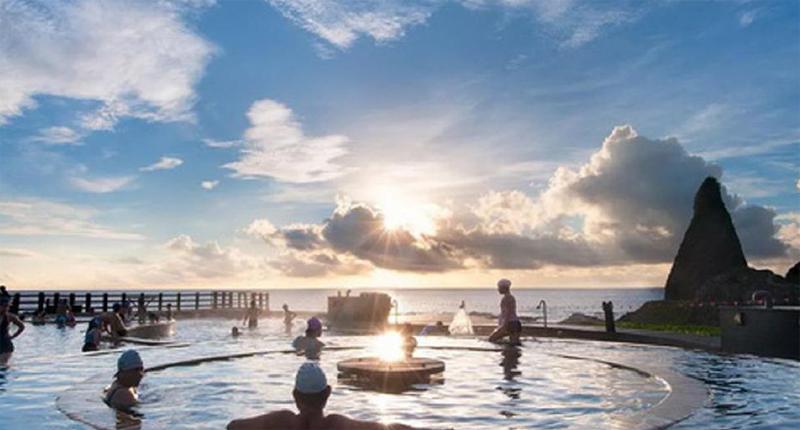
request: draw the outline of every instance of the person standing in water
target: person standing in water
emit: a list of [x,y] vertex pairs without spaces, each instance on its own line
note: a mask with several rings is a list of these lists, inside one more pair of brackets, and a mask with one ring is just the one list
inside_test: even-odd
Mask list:
[[245,322],[250,329],[258,327],[258,319],[260,311],[256,305],[256,301],[252,300],[250,303],[250,306],[246,311],[244,319],[242,323],[244,326]]
[[332,390],[322,369],[316,363],[306,362],[298,369],[293,395],[299,414],[286,410],[276,411],[251,418],[233,420],[227,425],[227,430],[423,430],[399,424],[385,424],[374,422],[355,420],[342,415],[334,414],[325,415],[324,410]]
[[291,332],[293,321],[297,315],[296,313],[289,310],[288,304],[283,304],[282,308],[284,312],[284,323],[287,334]]
[[522,326],[516,311],[516,301],[514,297],[510,292],[511,281],[507,279],[501,279],[497,284],[498,291],[503,297],[500,303],[500,315],[498,319],[498,326],[489,337],[489,342],[497,343],[508,335],[509,343],[513,345],[520,345],[520,338]]
[[106,404],[113,408],[125,411],[138,404],[138,387],[144,375],[143,361],[137,351],[133,350],[127,350],[118,357],[117,370],[113,383],[104,390],[104,395],[103,399]]
[[[25,330],[25,325],[16,315],[9,312],[10,302],[10,297],[6,296],[0,296],[0,363],[5,363],[14,351],[14,346],[12,340],[19,336]],[[17,328],[16,332],[12,336],[9,332],[9,328],[10,324],[14,324]]]

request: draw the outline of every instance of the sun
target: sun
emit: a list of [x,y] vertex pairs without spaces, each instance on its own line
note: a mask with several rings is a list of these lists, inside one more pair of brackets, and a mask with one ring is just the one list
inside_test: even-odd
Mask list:
[[401,361],[405,357],[405,353],[403,349],[403,338],[399,333],[392,331],[388,331],[374,339],[372,346],[371,351],[379,357],[382,361],[391,362]]
[[388,231],[406,230],[414,236],[431,235],[435,234],[436,230],[436,221],[441,215],[442,210],[434,205],[400,195],[385,192],[384,196],[377,205],[377,207],[382,217],[384,229]]

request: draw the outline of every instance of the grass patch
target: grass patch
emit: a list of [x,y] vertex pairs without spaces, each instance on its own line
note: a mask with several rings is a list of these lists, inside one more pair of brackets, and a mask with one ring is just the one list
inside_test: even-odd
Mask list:
[[631,322],[617,322],[616,326],[620,328],[635,329],[642,329],[677,333],[698,335],[707,336],[720,336],[721,330],[719,327],[710,326],[692,325],[662,324],[639,323]]

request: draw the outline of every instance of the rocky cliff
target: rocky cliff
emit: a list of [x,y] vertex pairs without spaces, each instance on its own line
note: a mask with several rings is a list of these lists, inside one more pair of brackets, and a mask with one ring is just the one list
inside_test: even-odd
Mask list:
[[695,195],[693,216],[677,253],[665,287],[665,300],[694,300],[701,285],[713,277],[736,269],[747,268],[747,263],[729,213],[723,202],[719,183],[714,177],[707,177]]

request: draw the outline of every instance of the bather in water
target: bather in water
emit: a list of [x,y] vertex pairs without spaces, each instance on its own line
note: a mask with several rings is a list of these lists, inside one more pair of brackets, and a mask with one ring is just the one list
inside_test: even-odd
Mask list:
[[134,350],[127,350],[118,357],[117,370],[113,383],[104,390],[104,401],[111,407],[119,410],[128,411],[138,403],[138,387],[144,375],[144,369],[142,360],[138,353]]
[[318,339],[322,334],[322,323],[318,318],[313,317],[308,320],[305,336],[299,336],[292,341],[292,346],[298,354],[302,354],[311,360],[319,360],[321,351],[325,344]]
[[293,394],[299,414],[287,410],[277,411],[251,418],[235,420],[230,422],[227,427],[228,430],[355,430],[416,430],[411,427],[399,424],[385,424],[374,422],[356,420],[337,414],[325,415],[324,409],[332,390],[322,369],[316,363],[308,362],[302,365],[297,372],[295,386]]

